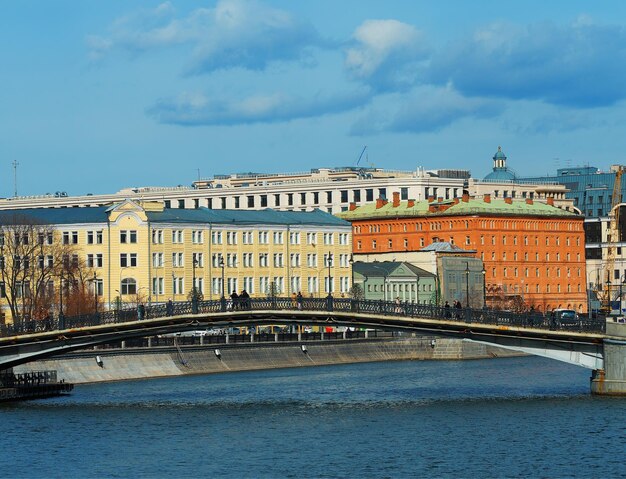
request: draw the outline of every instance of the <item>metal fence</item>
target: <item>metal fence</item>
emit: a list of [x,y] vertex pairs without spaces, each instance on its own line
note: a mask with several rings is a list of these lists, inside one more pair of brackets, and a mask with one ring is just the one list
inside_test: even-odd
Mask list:
[[130,309],[112,310],[86,315],[68,317],[60,316],[43,320],[17,321],[11,324],[0,326],[0,336],[4,337],[31,333],[127,322],[131,321],[192,314],[205,314],[234,311],[278,311],[291,310],[353,313],[453,321],[459,321],[471,324],[484,324],[553,330],[563,330],[585,332],[605,332],[606,317],[591,318],[583,316],[577,317],[575,321],[561,322],[553,315],[537,313],[518,313],[487,309],[457,308],[401,302],[362,300],[358,301],[347,298],[335,298],[330,296],[323,298],[299,298],[272,297],[266,298],[245,298],[235,302],[225,299],[206,301],[169,302]]

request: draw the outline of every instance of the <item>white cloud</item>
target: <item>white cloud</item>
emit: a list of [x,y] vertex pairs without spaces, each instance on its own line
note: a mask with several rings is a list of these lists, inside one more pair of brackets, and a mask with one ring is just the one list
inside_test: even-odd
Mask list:
[[351,132],[356,135],[363,135],[387,132],[401,132],[418,133],[438,131],[459,120],[465,118],[481,119],[495,117],[501,113],[504,107],[501,102],[476,98],[465,98],[449,86],[444,88],[426,86],[415,89],[408,94],[395,94],[379,102],[377,107],[371,109],[353,125]]
[[176,18],[174,10],[170,3],[165,3],[152,10],[143,10],[117,19],[112,25],[108,36],[92,35],[87,38],[91,57],[98,58],[114,48],[120,48],[134,53],[184,44],[190,44],[186,73],[192,75],[238,67],[254,70],[264,70],[271,62],[305,60],[310,53],[310,48],[325,44],[311,24],[298,19],[289,12],[269,7],[253,0],[220,0],[214,8],[198,8],[182,18]]
[[405,87],[414,83],[420,71],[420,64],[427,58],[429,49],[424,40],[422,33],[413,26],[394,20],[367,20],[357,28],[353,35],[354,39],[353,45],[346,50],[345,57],[345,66],[351,76],[372,86],[379,90],[391,90]]
[[223,99],[209,96],[199,93],[185,93],[174,99],[164,99],[159,101],[152,107],[148,109],[147,113],[162,123],[191,126],[202,125],[234,125],[258,123],[271,123],[282,122],[344,112],[361,106],[367,102],[368,94],[364,91],[358,91],[345,94],[335,95],[327,95],[319,93],[309,98],[304,98],[284,93],[261,94],[251,96],[241,99]]

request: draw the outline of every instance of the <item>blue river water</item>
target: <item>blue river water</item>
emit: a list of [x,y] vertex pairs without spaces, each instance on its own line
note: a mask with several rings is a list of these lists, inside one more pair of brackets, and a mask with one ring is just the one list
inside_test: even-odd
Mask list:
[[73,478],[96,477],[177,477],[292,478],[311,477],[334,478],[373,477],[626,477],[626,399],[592,397],[589,393],[589,370],[535,357],[468,361],[389,362],[195,376],[77,386],[69,397],[0,405],[1,440],[0,467],[2,477],[54,477]]

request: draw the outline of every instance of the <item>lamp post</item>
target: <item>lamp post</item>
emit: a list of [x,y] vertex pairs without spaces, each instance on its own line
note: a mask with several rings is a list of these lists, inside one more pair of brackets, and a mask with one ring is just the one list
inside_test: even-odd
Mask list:
[[481,271],[483,279],[483,308],[486,308],[486,271],[483,262],[483,266]]
[[466,262],[466,268],[465,272],[466,278],[466,307],[469,308],[469,272],[470,274],[469,266],[469,262]]
[[192,303],[192,313],[197,315],[198,311],[198,295],[196,287],[196,266],[198,261],[194,254],[192,254],[192,299],[191,297]]
[[332,298],[332,291],[331,272],[331,268],[333,260],[333,256],[331,252],[329,252],[328,255],[327,259],[328,273],[328,298]]
[[221,310],[224,311],[226,310],[225,292],[224,277],[224,269],[225,265],[224,262],[223,255],[220,255],[220,257],[218,265],[221,269],[221,299],[220,297]]

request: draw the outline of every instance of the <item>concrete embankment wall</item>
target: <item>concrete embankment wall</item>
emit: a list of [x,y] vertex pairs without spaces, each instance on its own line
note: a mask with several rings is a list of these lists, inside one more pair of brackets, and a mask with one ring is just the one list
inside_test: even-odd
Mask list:
[[[514,352],[495,347],[455,339],[439,338],[432,345],[433,337],[408,337],[406,338],[300,342],[278,343],[265,343],[193,346],[183,347],[179,350],[169,347],[114,349],[101,349],[71,353],[61,357],[30,363],[14,368],[15,373],[37,370],[56,370],[59,380],[77,384],[83,383],[124,380],[143,378],[253,370],[395,360],[449,360],[472,359],[518,355]],[[101,366],[97,363],[96,356],[101,357]],[[217,348],[220,353],[219,357],[214,353]],[[306,352],[301,348],[304,343]]]

